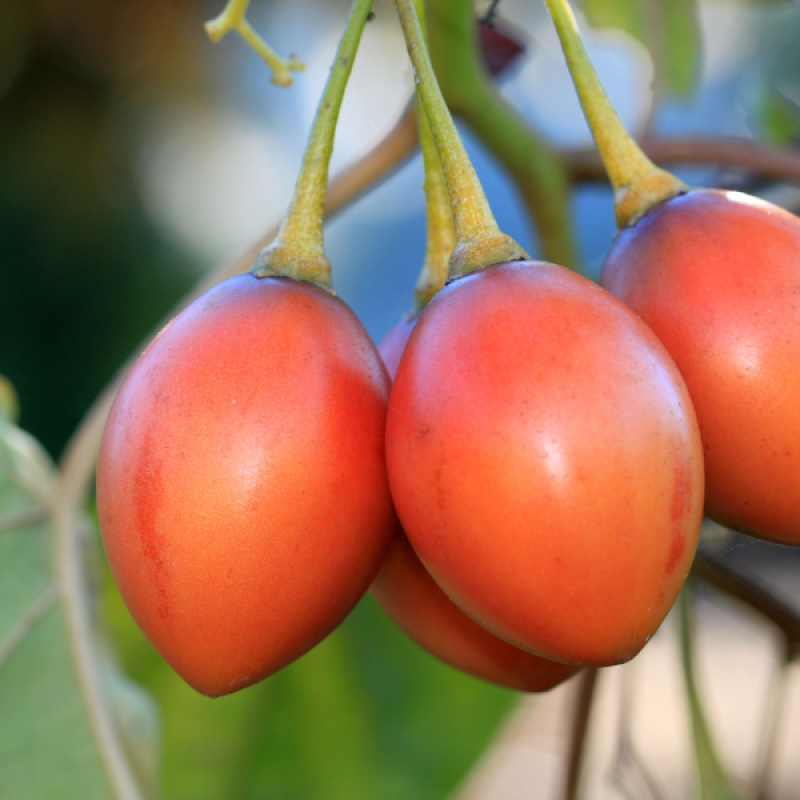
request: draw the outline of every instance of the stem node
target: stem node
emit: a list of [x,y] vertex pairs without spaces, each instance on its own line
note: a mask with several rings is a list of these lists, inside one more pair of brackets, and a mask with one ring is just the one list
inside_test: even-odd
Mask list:
[[455,227],[455,247],[449,263],[448,282],[494,264],[529,258],[523,249],[515,242],[499,230],[475,171],[470,162],[436,80],[412,0],[396,0],[419,97],[430,127],[446,181]]
[[295,54],[291,54],[288,59],[281,58],[259,35],[250,25],[245,18],[245,13],[250,0],[228,0],[224,10],[216,17],[205,24],[205,30],[208,37],[213,43],[218,43],[230,30],[236,30],[252,49],[265,61],[272,71],[271,83],[285,88],[292,84],[292,78],[289,72],[297,72],[305,70],[305,64],[299,60]]

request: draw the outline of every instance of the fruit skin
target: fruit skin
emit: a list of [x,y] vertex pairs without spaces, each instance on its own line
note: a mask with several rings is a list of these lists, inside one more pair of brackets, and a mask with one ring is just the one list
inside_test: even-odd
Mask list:
[[406,635],[428,652],[449,665],[475,677],[515,690],[529,692],[547,691],[575,674],[579,668],[540,657],[507,643],[480,626],[451,601],[429,574],[404,535],[400,533],[395,538],[370,590],[384,611]]
[[409,341],[392,388],[387,421],[387,461],[393,498],[402,525],[422,562],[450,598],[483,626],[510,643],[550,659],[577,664],[600,666],[624,662],[636,654],[659,626],[679,592],[695,552],[702,516],[703,479],[702,450],[692,405],[682,379],[662,345],[637,316],[601,288],[565,269],[541,262],[514,262],[494,266],[449,284],[425,308]]
[[[536,692],[547,691],[577,673],[577,667],[548,660],[511,645],[495,636],[472,620],[451,601],[429,574],[401,530],[393,539],[388,553],[370,590],[384,611],[407,636],[432,655],[453,667],[476,677],[517,691]],[[378,347],[389,374],[393,378],[407,341],[418,319],[415,315],[406,317],[391,328]]]
[[209,696],[219,696],[255,683],[305,653],[339,624],[372,582],[396,525],[386,478],[383,437],[389,380],[375,348],[355,316],[340,300],[311,285],[282,278],[258,278],[249,274],[228,279],[199,298],[166,326],[134,364],[115,401],[103,437],[97,475],[98,518],[112,572],[131,614],[159,652],[192,687]]
[[741,193],[701,190],[678,196],[651,210],[636,226],[620,232],[604,264],[600,282],[638,313],[664,343],[685,379],[696,410],[705,451],[707,515],[725,525],[753,535],[788,544],[800,545],[800,220],[781,208]]

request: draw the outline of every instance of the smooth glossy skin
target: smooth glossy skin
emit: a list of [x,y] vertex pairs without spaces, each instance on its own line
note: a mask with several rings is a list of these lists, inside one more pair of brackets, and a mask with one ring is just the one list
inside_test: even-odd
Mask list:
[[[371,592],[383,609],[406,635],[431,654],[449,665],[478,678],[519,691],[538,692],[549,690],[577,672],[577,667],[547,660],[509,644],[490,633],[471,619],[453,603],[436,583],[424,567],[403,533],[399,532],[393,540],[389,551],[371,588]],[[406,317],[390,329],[378,348],[392,379],[417,318]]]
[[800,219],[775,206],[738,192],[693,191],[654,208],[634,227],[620,232],[604,266],[600,282],[633,309],[647,322],[672,355],[686,382],[696,410],[705,451],[706,477],[706,513],[718,522],[754,535],[788,544],[800,545]]
[[342,302],[312,285],[289,280],[242,275],[225,281],[191,304],[158,335],[132,368],[115,401],[104,434],[98,467],[97,496],[101,531],[112,572],[131,613],[157,650],[191,686],[210,697],[226,694],[256,682],[301,656],[337,626],[371,584],[396,525],[387,483],[383,439],[389,379],[375,349],[356,317]]
[[421,316],[407,346],[391,394],[387,424],[387,460],[393,498],[401,522],[417,554],[446,594],[483,626],[510,643],[552,660],[603,667],[633,658],[657,628],[680,591],[694,555],[702,517],[703,479],[702,450],[691,402],[680,375],[661,344],[636,315],[598,286],[560,267],[539,262],[517,262],[495,266],[450,284],[435,297]]

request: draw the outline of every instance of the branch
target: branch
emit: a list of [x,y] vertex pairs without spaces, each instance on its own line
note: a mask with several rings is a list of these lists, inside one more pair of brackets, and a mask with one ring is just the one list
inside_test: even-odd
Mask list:
[[[687,138],[662,140],[643,140],[640,145],[648,157],[659,165],[680,164],[695,164],[737,168],[750,171],[764,178],[789,180],[800,182],[800,152],[773,147],[750,140],[720,137]],[[586,148],[562,151],[561,155],[573,181],[606,181],[607,177],[599,156],[595,150]]]
[[733,570],[728,566],[698,550],[692,568],[692,573],[713,587],[741,601],[764,616],[781,630],[789,645],[791,654],[796,654],[800,649],[800,614],[790,606],[774,597],[763,588],[749,578]]

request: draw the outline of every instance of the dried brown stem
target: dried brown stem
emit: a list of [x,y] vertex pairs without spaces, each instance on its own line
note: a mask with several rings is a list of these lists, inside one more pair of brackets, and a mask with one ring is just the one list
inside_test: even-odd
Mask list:
[[734,571],[728,566],[699,551],[696,556],[692,569],[693,574],[712,586],[733,597],[740,600],[764,616],[781,630],[787,641],[792,657],[800,651],[800,614],[789,606],[776,598],[749,578]]
[[[763,178],[782,179],[800,182],[800,152],[773,147],[749,140],[720,137],[697,138],[691,137],[662,140],[645,140],[640,143],[641,148],[650,159],[661,165],[690,164],[737,168],[754,173]],[[599,156],[595,150],[588,148],[562,151],[561,155],[573,181],[603,181],[607,179]]]

